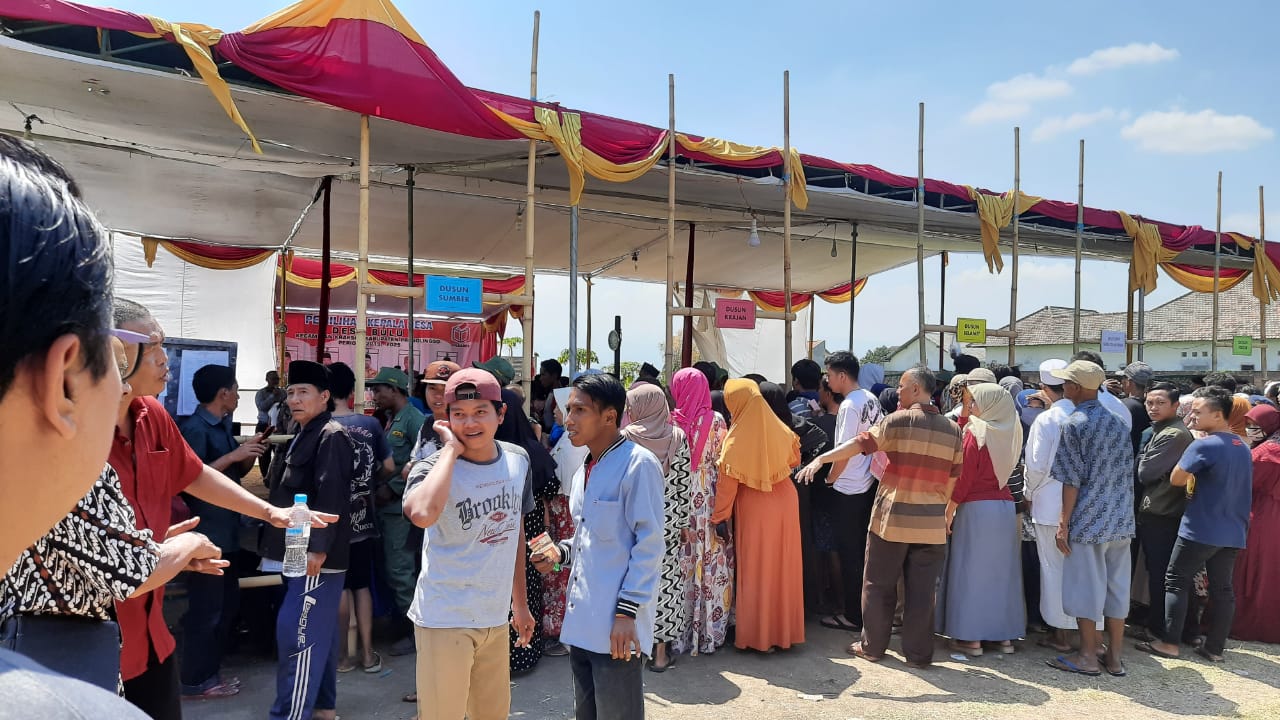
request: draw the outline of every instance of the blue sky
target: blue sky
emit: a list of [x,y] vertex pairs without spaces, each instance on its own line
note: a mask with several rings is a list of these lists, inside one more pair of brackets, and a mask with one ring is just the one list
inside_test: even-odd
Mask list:
[[[1276,25],[1280,12],[1267,3],[1093,2],[1038,4],[937,3],[660,1],[632,4],[555,1],[450,2],[402,0],[399,7],[446,64],[469,86],[527,95],[532,12],[542,10],[539,98],[661,126],[666,124],[666,74],[676,74],[679,129],[759,145],[781,145],[781,71],[791,70],[792,144],[803,151],[907,174],[915,173],[916,103],[927,103],[926,172],[932,177],[1004,191],[1012,186],[1012,127],[1021,125],[1023,191],[1061,201],[1075,199],[1077,140],[1086,139],[1086,203],[1175,222],[1214,227],[1216,171],[1224,171],[1224,228],[1254,234],[1257,229],[1257,186],[1273,185],[1272,207],[1280,209],[1275,82],[1280,63],[1265,32]],[[662,288],[604,281],[595,286],[596,338],[605,338],[614,314],[623,313],[629,360],[657,359],[662,333],[661,314],[634,310],[661,307]],[[912,333],[877,309],[900,306],[914,314],[915,270],[910,266],[873,277],[860,301],[855,350],[902,342]],[[1008,275],[989,276],[980,256],[953,256],[948,272],[947,316],[988,317],[993,327],[1008,321]],[[271,6],[239,0],[205,3],[147,0],[119,0],[119,8],[234,30],[262,17]],[[1073,303],[1071,261],[1023,258],[1019,315],[1046,305]],[[567,281],[547,277],[537,284],[539,328],[535,349],[545,357],[567,346],[567,313],[551,311],[567,302]],[[1122,264],[1088,262],[1084,282],[1084,306],[1103,311],[1124,309],[1126,269]],[[847,306],[818,303],[816,335],[834,348],[848,345]],[[927,265],[929,321],[937,320],[938,261]],[[1182,289],[1163,275],[1149,306],[1179,295]]]

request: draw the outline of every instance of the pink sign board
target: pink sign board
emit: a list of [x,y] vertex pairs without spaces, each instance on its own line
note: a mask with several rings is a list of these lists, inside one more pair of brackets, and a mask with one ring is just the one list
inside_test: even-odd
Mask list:
[[720,329],[754,329],[756,324],[756,306],[753,300],[747,299],[736,299],[718,298],[716,302],[716,327]]

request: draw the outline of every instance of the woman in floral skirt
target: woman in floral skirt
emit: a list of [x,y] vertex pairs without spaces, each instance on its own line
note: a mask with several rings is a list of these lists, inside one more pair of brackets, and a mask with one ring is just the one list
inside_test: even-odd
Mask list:
[[705,375],[691,367],[676,372],[670,386],[676,406],[672,414],[673,422],[683,430],[688,440],[691,462],[690,495],[691,501],[689,529],[682,545],[683,576],[688,578],[685,591],[686,627],[672,644],[674,652],[711,653],[725,643],[733,599],[734,580],[732,539],[722,540],[716,533],[711,519],[718,477],[717,460],[727,427],[721,415],[712,410],[709,387]]

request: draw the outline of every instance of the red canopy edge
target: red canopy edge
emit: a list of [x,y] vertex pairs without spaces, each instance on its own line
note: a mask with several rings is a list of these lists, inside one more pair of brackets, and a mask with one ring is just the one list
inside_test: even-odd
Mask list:
[[[321,0],[299,4],[273,17],[275,27],[220,35],[213,48],[237,66],[294,93],[344,109],[454,134],[483,139],[520,139],[525,136],[496,115],[495,109],[521,120],[534,121],[537,106],[581,115],[581,145],[615,166],[649,159],[666,140],[666,131],[640,123],[466,87],[427,46],[377,18],[374,9],[363,19],[336,16]],[[145,15],[60,0],[0,0],[0,16],[153,35],[155,26]],[[855,180],[866,180],[896,189],[914,189],[918,179],[865,164],[842,163],[815,155],[799,154],[802,166],[845,172]],[[1136,217],[1157,227],[1164,248],[1177,251],[1214,244],[1214,232],[1197,225],[1186,226]],[[781,152],[772,151],[749,159],[733,159],[680,148],[681,157],[741,169],[782,168]],[[1024,212],[1073,225],[1078,217],[1076,203],[1043,199]],[[1085,206],[1082,222],[1093,228],[1125,232],[1118,213]],[[965,185],[928,178],[924,181],[925,192],[945,195],[971,207],[972,201]],[[287,26],[289,12],[333,14],[324,25]],[[1266,249],[1268,258],[1280,265],[1280,249],[1273,244]],[[403,87],[414,87],[414,93],[401,92]],[[999,194],[980,188],[983,194]]]

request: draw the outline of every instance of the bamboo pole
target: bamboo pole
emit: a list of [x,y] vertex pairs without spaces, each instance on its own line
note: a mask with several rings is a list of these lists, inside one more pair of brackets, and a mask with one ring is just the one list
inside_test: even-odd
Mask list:
[[918,171],[916,195],[917,203],[917,281],[919,334],[918,339],[919,353],[919,361],[922,365],[926,364],[926,353],[924,329],[925,323],[924,260],[924,204],[925,200],[924,163],[924,130],[925,104],[920,101],[918,112]]
[[[684,300],[684,307],[692,307],[694,302],[695,281],[694,276],[696,253],[696,224],[691,222],[689,228]],[[691,367],[693,362],[692,356],[693,348],[693,329],[694,325],[692,316],[685,316],[683,323],[681,358],[681,367]]]
[[664,371],[668,380],[674,374],[675,350],[673,339],[673,311],[676,216],[676,138],[675,111],[675,89],[674,74],[669,74],[668,79],[669,118],[668,135],[668,212],[666,258],[666,285],[664,299],[665,316],[664,357]]
[[1144,361],[1145,327],[1145,288],[1140,288],[1138,292],[1137,327],[1137,343],[1127,345],[1127,347],[1136,347],[1136,357],[1138,361]]
[[[369,116],[362,115],[360,121],[359,192],[359,200],[357,266],[357,288],[368,282],[368,255],[370,200],[370,178],[369,165],[370,143]],[[367,331],[366,324],[368,295],[363,292],[358,292],[356,302],[355,353],[355,380],[354,399],[357,404],[357,412],[363,413],[365,400],[365,378],[366,374],[365,357],[367,350]]]
[[[944,251],[939,254],[940,266],[940,306],[939,323],[945,324],[946,277],[946,272],[949,260],[947,251]],[[938,336],[938,369],[941,370],[945,361],[946,352],[945,347],[945,332],[939,331]]]
[[1211,370],[1216,371],[1218,367],[1218,350],[1217,345],[1219,334],[1219,316],[1220,264],[1221,238],[1222,190],[1222,171],[1218,171],[1217,180],[1217,201],[1215,235],[1214,266],[1212,311]]
[[332,176],[326,176],[322,181],[323,205],[322,230],[322,261],[318,327],[317,332],[316,362],[322,362],[326,349],[330,315],[331,283],[332,278],[331,269],[331,200]]
[[813,293],[809,305],[809,328],[807,348],[807,358],[812,361],[813,357],[815,329],[815,305],[817,298],[817,293]]
[[1080,351],[1081,278],[1082,253],[1084,221],[1084,162],[1085,142],[1082,138],[1079,142],[1078,182],[1077,214],[1074,275],[1074,302],[1073,325],[1073,354]]
[[[1260,300],[1260,335],[1259,339],[1260,347],[1260,370],[1263,383],[1267,382],[1268,370],[1268,355],[1267,312],[1270,299],[1270,293],[1267,278],[1262,279],[1266,300]],[[1265,228],[1265,212],[1264,187],[1259,185],[1259,235],[1258,242],[1255,247],[1255,253],[1261,252],[1265,255],[1266,251]]]
[[[1014,127],[1014,174],[1013,197],[1011,272],[1010,313],[1009,330],[1016,333],[1017,323],[1017,309],[1018,293],[1020,234],[1019,226],[1020,216],[1019,208],[1020,192],[1020,127]],[[1008,341],[1008,365],[1015,366],[1015,336]]]
[[[1134,295],[1133,288],[1130,286],[1127,298],[1125,338],[1130,339],[1134,337]],[[1125,364],[1127,365],[1133,361],[1133,344],[1126,342],[1125,356],[1126,354]]]
[[[783,124],[784,146],[782,159],[784,170],[782,175],[785,188],[784,225],[783,232],[783,260],[785,312],[789,317],[793,314],[792,295],[791,220],[792,194],[792,169],[790,163],[791,157],[789,99],[789,71],[784,71],[783,82]],[[784,368],[785,388],[792,388],[791,368],[793,364],[793,321],[789,319],[785,321],[784,344]]]
[[[414,195],[416,166],[410,164],[407,168],[408,176],[406,181],[407,195],[407,287],[414,288],[415,284],[415,260],[414,241],[415,237],[414,214]],[[415,320],[414,301],[410,300],[408,304],[408,326],[407,331],[408,353],[405,370],[410,380],[410,390],[414,388],[415,354]]]
[[[532,299],[534,295],[535,200],[536,141],[530,139],[528,146],[528,152],[525,211],[523,220],[525,231],[525,282],[524,295]],[[524,305],[521,317],[522,335],[522,383],[525,399],[525,412],[529,410],[532,397],[533,360],[534,304]],[[534,11],[530,80],[530,101],[536,101],[537,91],[537,73],[540,23],[540,11]]]
[[282,379],[287,377],[287,364],[285,360],[287,349],[286,341],[287,333],[287,306],[286,302],[287,288],[287,275],[291,268],[292,250],[281,251],[280,258],[279,314],[277,328],[278,360],[279,374]]

